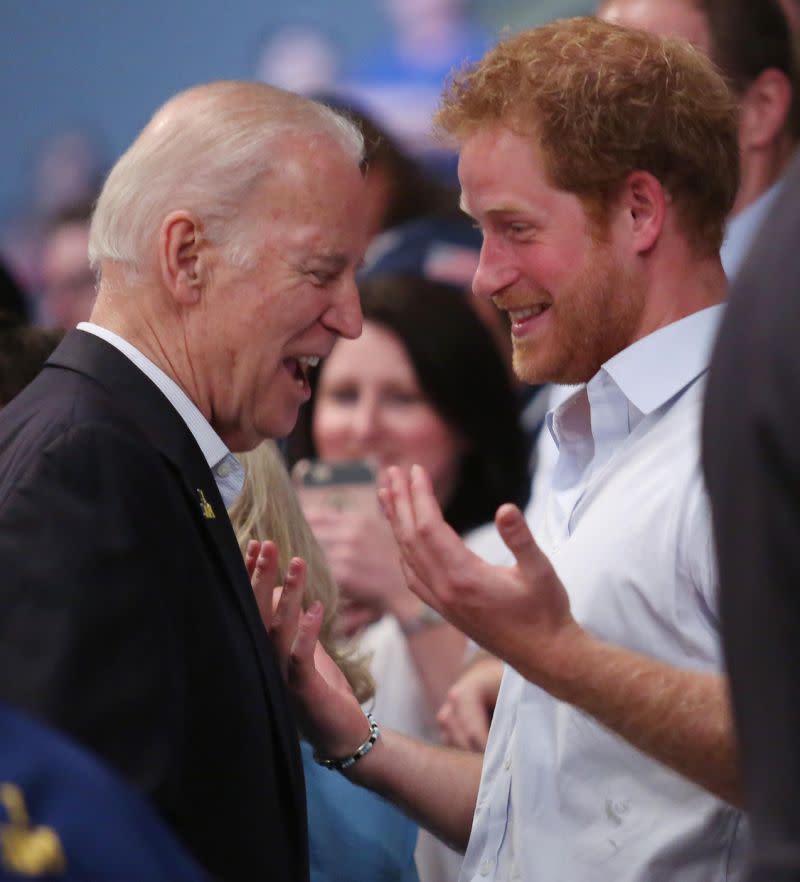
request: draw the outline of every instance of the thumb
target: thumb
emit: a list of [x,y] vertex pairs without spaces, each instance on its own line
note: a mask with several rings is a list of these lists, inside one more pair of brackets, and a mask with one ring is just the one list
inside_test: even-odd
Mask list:
[[513,554],[520,568],[528,572],[539,568],[544,556],[535,541],[523,514],[517,506],[508,503],[501,506],[496,513],[495,522],[499,533],[505,544]]

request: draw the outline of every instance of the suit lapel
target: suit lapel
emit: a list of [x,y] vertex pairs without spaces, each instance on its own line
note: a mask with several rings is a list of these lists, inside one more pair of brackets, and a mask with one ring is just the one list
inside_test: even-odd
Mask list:
[[[238,544],[213,475],[198,445],[182,418],[156,385],[124,355],[101,338],[79,331],[69,332],[47,363],[79,372],[89,376],[107,391],[121,411],[174,466],[182,482],[190,509],[194,511],[227,578],[228,586],[234,593],[259,662],[264,693],[271,712],[270,717],[285,754],[293,758],[296,766],[300,764],[298,737],[292,725],[280,721],[293,721],[293,715],[282,680],[276,652],[263,627]],[[293,789],[301,817],[303,811],[296,785]]]

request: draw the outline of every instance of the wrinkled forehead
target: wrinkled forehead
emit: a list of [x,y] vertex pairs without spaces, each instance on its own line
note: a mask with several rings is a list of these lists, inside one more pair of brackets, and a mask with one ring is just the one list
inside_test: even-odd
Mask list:
[[333,264],[339,269],[361,263],[366,246],[368,217],[364,209],[364,179],[358,164],[341,150],[316,152],[301,146],[258,182],[243,213],[256,232],[256,238],[270,251],[285,252],[286,257],[294,255],[299,259],[312,254]]
[[353,201],[362,198],[365,182],[359,163],[332,138],[321,136],[306,138],[287,136],[276,150],[275,160],[253,188],[254,201],[278,219],[290,214],[297,217],[313,217],[318,211],[349,207]]

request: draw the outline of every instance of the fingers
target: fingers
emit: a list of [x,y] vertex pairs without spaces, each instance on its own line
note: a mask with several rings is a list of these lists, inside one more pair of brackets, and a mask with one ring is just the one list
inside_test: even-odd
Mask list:
[[437,714],[437,722],[441,731],[442,742],[446,745],[470,751],[481,752],[485,749],[488,738],[489,726],[491,721],[489,715],[485,709],[479,705],[461,706],[456,702],[448,699]]
[[245,552],[245,564],[248,575],[252,582],[253,574],[261,543],[256,540],[250,540],[247,545]]
[[262,622],[268,632],[272,626],[273,600],[273,592],[276,586],[278,569],[278,551],[274,543],[270,541],[259,542],[252,541],[247,545],[245,561]]
[[[387,468],[386,481],[387,514],[399,546],[408,563],[413,566],[424,558],[436,526],[444,523],[438,504],[435,499],[430,481],[424,469],[415,465],[409,474],[396,467]],[[419,535],[422,527],[423,535]]]
[[404,572],[409,588],[429,605],[440,611],[455,582],[466,570],[465,548],[459,537],[444,520],[429,478],[424,469],[414,465],[409,475],[394,467],[386,470],[381,497],[401,552]]
[[315,653],[323,620],[324,607],[320,601],[315,601],[306,612],[299,615],[296,629],[287,660],[287,681],[292,689],[302,691],[303,687],[315,673]]
[[306,564],[301,558],[292,558],[287,569],[282,592],[274,613],[270,633],[278,654],[284,676],[286,676],[291,652],[298,632],[302,609],[302,603],[305,586]]
[[413,465],[410,471],[409,483],[411,502],[413,508],[414,520],[418,530],[430,530],[439,523],[445,523],[441,510],[434,493],[432,482],[425,469],[417,465]]
[[399,544],[403,545],[403,541],[410,541],[415,531],[415,525],[409,485],[408,477],[399,467],[391,467],[386,470],[384,483],[379,494],[386,513]]
[[406,583],[409,589],[427,605],[431,607],[441,614],[442,612],[441,605],[438,599],[431,589],[418,577],[411,565],[407,562],[405,558],[401,558],[401,566]]
[[508,503],[503,505],[498,509],[495,520],[501,538],[512,553],[521,569],[528,572],[534,571],[541,566],[544,556],[535,541],[523,514],[518,507]]

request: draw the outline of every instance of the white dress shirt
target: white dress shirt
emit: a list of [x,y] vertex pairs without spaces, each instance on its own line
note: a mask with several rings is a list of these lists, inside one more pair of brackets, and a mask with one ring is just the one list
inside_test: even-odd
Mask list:
[[[548,416],[548,425],[559,451],[551,490],[535,534],[568,590],[575,618],[598,638],[683,668],[709,672],[721,670],[715,590],[716,576],[709,510],[700,469],[699,445],[703,379],[722,307],[710,307],[660,330],[613,357],[585,387],[581,387]],[[740,812],[643,754],[583,712],[552,697],[507,668],[492,723],[470,842],[462,869],[461,880],[525,880],[529,882],[719,882],[741,879],[744,824]]]
[[162,370],[130,343],[115,333],[93,323],[82,322],[77,325],[77,329],[101,338],[121,352],[157,386],[181,417],[200,448],[213,474],[225,507],[229,509],[243,488],[244,480],[244,468],[230,451],[186,393]]

